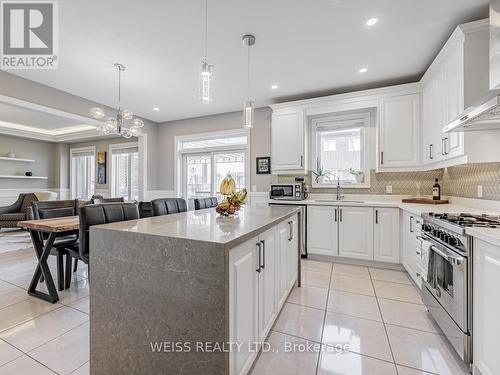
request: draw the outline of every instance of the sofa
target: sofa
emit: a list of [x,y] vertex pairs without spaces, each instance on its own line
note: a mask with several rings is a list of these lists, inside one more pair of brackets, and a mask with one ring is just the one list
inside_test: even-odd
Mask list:
[[8,206],[0,207],[0,228],[16,228],[19,221],[26,220],[26,216],[28,207],[31,207],[32,202],[39,201],[35,193],[22,193],[14,203]]

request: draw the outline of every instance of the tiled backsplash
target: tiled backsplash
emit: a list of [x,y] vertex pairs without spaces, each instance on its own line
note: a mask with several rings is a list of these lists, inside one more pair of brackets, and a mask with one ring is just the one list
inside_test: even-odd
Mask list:
[[[468,198],[477,198],[477,185],[483,185],[483,199],[496,200],[500,200],[500,163],[480,163],[476,164],[469,164],[442,169],[420,172],[391,172],[375,173],[375,170],[371,170],[371,188],[345,188],[341,190],[348,194],[385,194],[386,185],[392,185],[392,194],[397,195],[431,195],[435,178],[438,178],[442,187],[442,194],[444,195]],[[334,190],[327,188],[314,188],[311,192],[318,193],[333,194]],[[283,175],[278,178],[278,182],[293,182],[293,176]],[[311,177],[309,174],[306,178],[306,183],[311,185]]]

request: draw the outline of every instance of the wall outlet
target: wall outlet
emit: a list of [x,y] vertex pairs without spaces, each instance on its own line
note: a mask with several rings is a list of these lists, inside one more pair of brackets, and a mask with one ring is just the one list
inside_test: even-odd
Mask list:
[[482,185],[478,185],[477,188],[477,196],[478,198],[482,198],[483,196],[483,187]]
[[393,185],[386,185],[385,192],[386,190],[386,194],[392,194],[393,191],[392,186]]

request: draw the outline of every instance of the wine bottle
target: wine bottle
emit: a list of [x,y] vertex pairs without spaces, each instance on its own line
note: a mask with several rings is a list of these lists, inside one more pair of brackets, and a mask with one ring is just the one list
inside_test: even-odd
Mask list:
[[433,200],[441,200],[441,187],[439,183],[437,177],[433,186],[432,192],[433,198]]

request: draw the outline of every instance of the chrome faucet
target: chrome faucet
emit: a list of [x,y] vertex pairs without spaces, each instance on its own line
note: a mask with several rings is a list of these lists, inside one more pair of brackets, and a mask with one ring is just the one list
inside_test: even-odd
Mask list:
[[341,201],[344,197],[345,196],[341,194],[340,178],[337,178],[336,195],[336,199],[337,201]]

